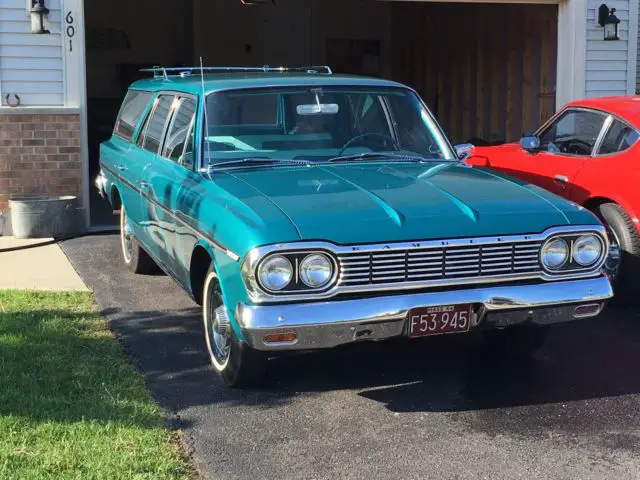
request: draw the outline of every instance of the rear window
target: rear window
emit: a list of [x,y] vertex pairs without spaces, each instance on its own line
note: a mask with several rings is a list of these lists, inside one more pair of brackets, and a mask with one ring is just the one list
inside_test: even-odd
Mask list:
[[151,93],[131,90],[127,94],[124,100],[114,129],[114,133],[127,141],[131,140],[137,126],[148,104],[151,97]]

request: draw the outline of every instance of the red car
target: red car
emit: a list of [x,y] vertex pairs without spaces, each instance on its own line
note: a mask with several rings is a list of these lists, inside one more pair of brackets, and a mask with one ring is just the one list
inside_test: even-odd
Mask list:
[[628,300],[639,290],[636,286],[640,260],[640,143],[640,96],[626,96],[581,100],[569,104],[536,131],[534,135],[523,137],[519,143],[488,147],[474,147],[466,161],[470,165],[495,169],[546,189],[593,211],[609,228],[613,252],[607,265],[614,280],[618,295]]

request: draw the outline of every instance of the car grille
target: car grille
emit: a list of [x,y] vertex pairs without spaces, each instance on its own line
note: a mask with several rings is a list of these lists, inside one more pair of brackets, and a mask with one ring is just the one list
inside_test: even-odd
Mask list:
[[447,280],[453,281],[479,278],[521,275],[533,275],[540,272],[539,252],[543,242],[519,242],[466,246],[415,248],[403,250],[389,250],[369,252],[355,252],[338,255],[341,272],[340,286],[359,286],[400,283],[405,282],[425,282]]

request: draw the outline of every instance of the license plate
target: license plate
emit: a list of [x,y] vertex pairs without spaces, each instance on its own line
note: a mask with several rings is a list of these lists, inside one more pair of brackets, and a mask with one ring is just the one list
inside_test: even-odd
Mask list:
[[408,336],[412,338],[431,336],[453,333],[462,333],[470,331],[470,323],[472,311],[472,304],[462,304],[460,305],[451,305],[428,307],[424,307],[412,309],[409,314],[409,321]]

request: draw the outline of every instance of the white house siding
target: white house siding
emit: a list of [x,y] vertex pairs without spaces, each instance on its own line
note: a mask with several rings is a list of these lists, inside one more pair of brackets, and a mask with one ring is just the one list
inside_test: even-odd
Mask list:
[[31,33],[30,18],[27,14],[27,0],[0,0],[0,83],[1,105],[6,106],[6,94],[16,94],[20,97],[22,106],[59,106],[64,104],[63,58],[61,31],[61,0],[48,0],[46,3],[51,12],[48,17],[50,34],[37,35]]
[[[636,89],[635,93],[640,95],[640,35],[638,35],[638,46],[637,50],[636,77]],[[638,22],[640,25],[640,9],[639,7],[638,12],[639,15]]]
[[[603,41],[604,35],[603,28],[596,23],[598,7],[604,2],[600,0],[588,0],[588,6],[587,17],[585,95],[588,98],[615,95],[625,95],[628,91],[628,74],[631,63],[629,57],[630,5],[630,0],[605,1],[607,7],[616,9],[615,15],[621,20],[619,28],[620,36],[620,41]],[[637,38],[633,38],[631,42],[637,42]]]

